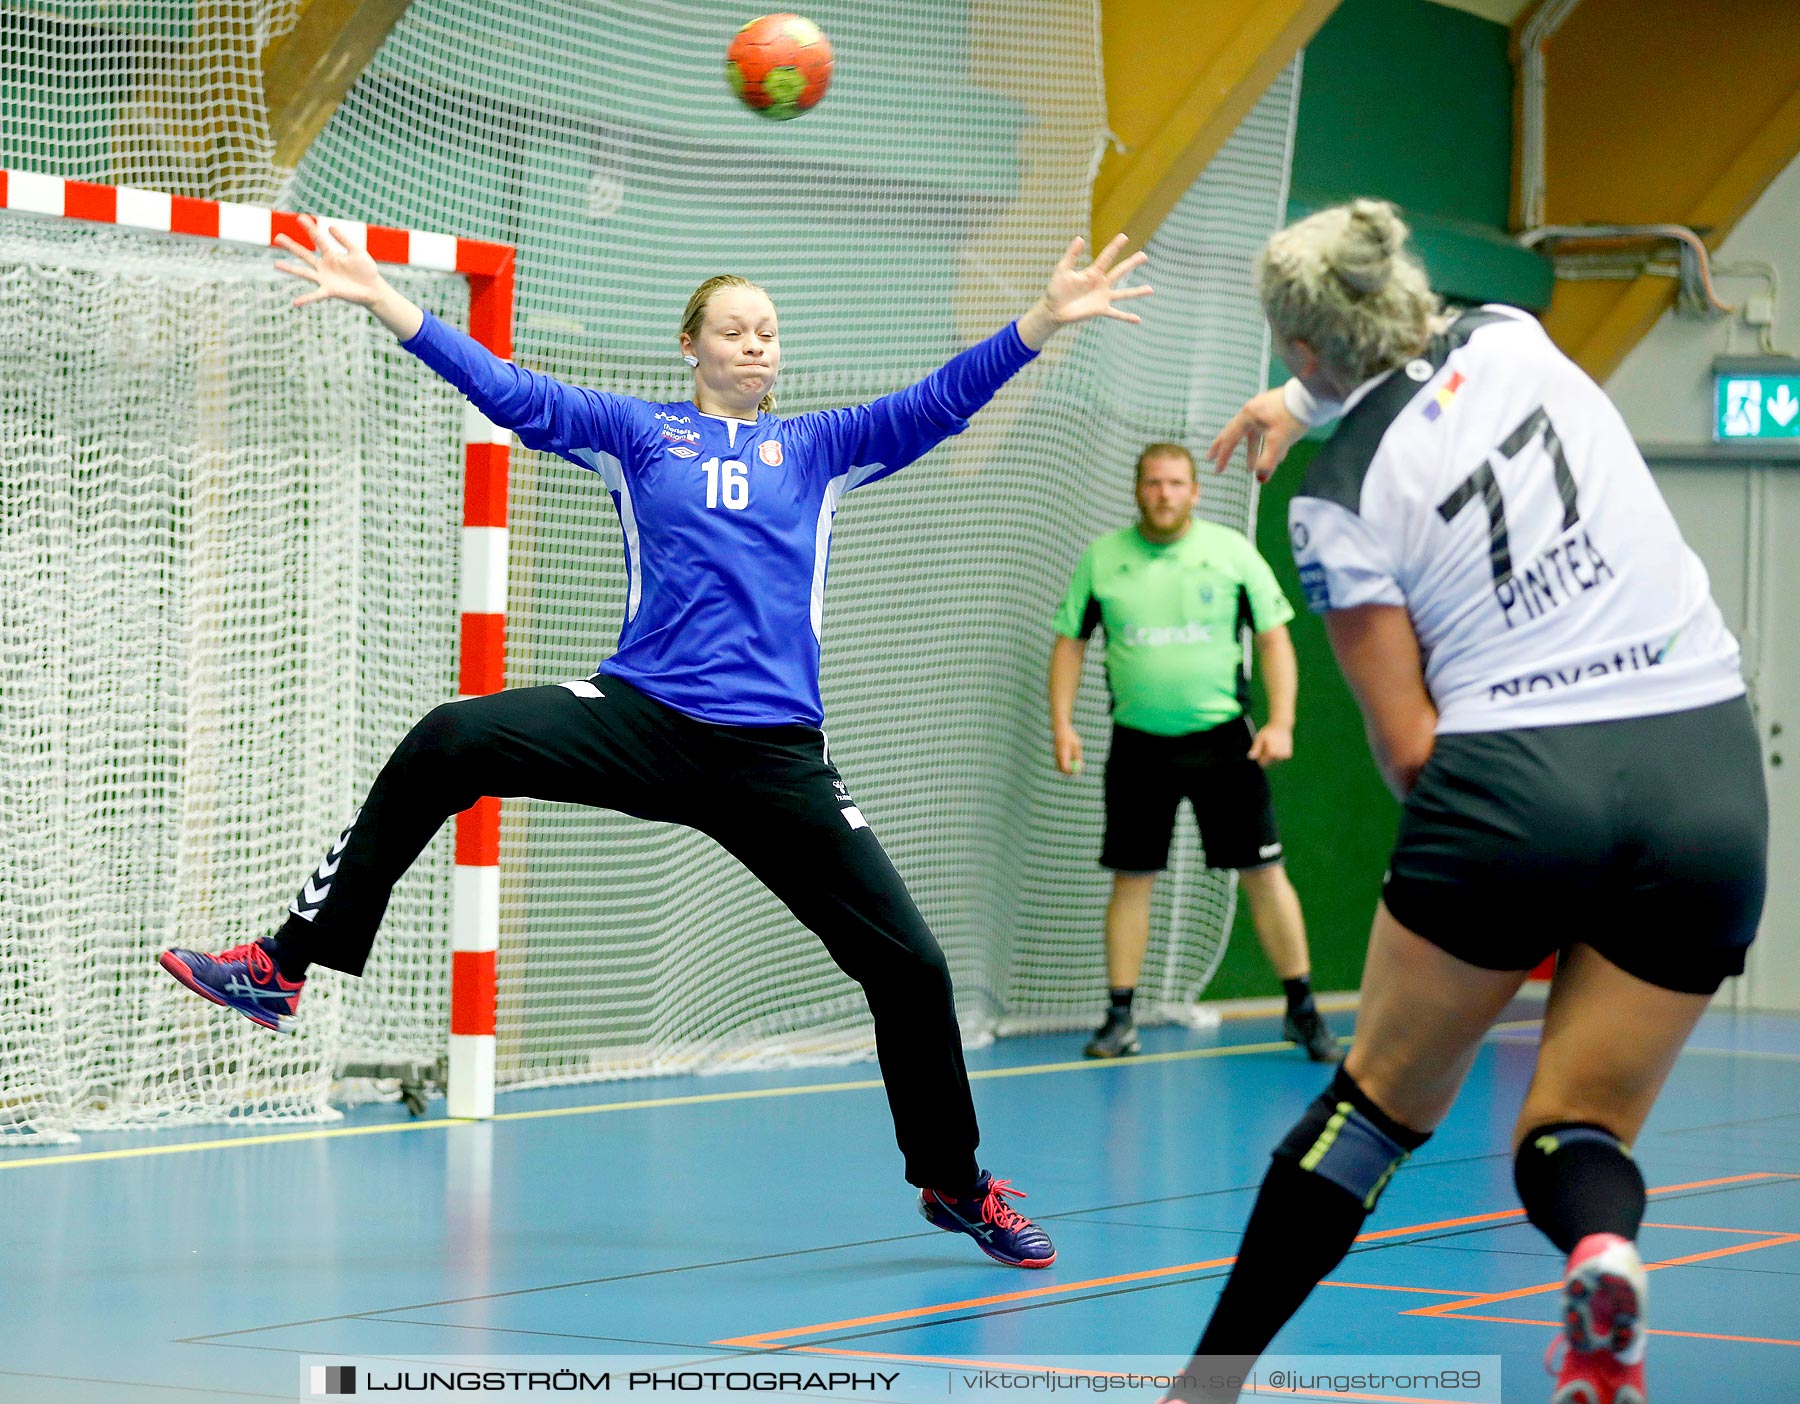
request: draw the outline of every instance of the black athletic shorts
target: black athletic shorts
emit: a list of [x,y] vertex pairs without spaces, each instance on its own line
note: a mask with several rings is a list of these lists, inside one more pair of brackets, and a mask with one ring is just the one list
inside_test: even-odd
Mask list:
[[1247,719],[1241,717],[1207,730],[1170,738],[1115,725],[1104,781],[1106,824],[1100,864],[1108,869],[1136,873],[1159,872],[1166,866],[1178,805],[1186,797],[1193,807],[1208,868],[1251,869],[1281,861],[1282,853],[1268,782],[1261,765],[1247,757],[1254,734]]
[[1566,946],[1585,942],[1628,973],[1671,991],[1707,994],[1744,969],[1745,952],[1756,932],[1765,892],[1768,819],[1759,741],[1747,702],[1742,697],[1699,709],[1647,717],[1502,732],[1441,735],[1405,806],[1383,896],[1395,920],[1461,960],[1492,970],[1525,970]]

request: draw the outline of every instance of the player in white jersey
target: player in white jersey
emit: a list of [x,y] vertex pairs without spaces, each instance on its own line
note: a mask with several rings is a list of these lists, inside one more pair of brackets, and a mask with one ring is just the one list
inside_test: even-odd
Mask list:
[[1368,949],[1357,1038],[1342,1070],[1276,1149],[1231,1274],[1198,1347],[1192,1398],[1237,1398],[1220,1357],[1255,1357],[1348,1250],[1391,1175],[1446,1116],[1487,1030],[1544,955],[1559,953],[1535,1073],[1516,1125],[1515,1183],[1528,1218],[1568,1256],[1555,1404],[1643,1404],[1644,1275],[1634,1243],[1646,1196],[1629,1151],[1680,1048],[1723,978],[1740,972],[1759,919],[1765,882],[1767,811],[1758,746],[1732,636],[1616,408],[1525,313],[1497,306],[1443,315],[1391,206],[1362,199],[1309,217],[1272,238],[1257,266],[1258,289],[1280,353],[1297,379],[1250,401],[1212,445],[1218,468],[1248,439],[1252,468],[1264,479],[1310,424],[1339,420],[1293,501],[1289,528],[1303,586],[1363,712],[1372,750],[1404,813]]

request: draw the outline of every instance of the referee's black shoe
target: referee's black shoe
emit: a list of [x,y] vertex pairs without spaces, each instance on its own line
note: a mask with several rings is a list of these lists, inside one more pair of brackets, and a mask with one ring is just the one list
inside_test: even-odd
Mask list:
[[1342,1061],[1343,1052],[1338,1042],[1325,1024],[1315,1006],[1309,1003],[1296,1010],[1289,1010],[1283,1020],[1281,1037],[1304,1048],[1311,1061],[1319,1063],[1338,1063]]
[[1104,1023],[1083,1049],[1085,1056],[1092,1058],[1114,1058],[1138,1054],[1141,1046],[1138,1031],[1130,1012],[1118,1009],[1110,1009]]

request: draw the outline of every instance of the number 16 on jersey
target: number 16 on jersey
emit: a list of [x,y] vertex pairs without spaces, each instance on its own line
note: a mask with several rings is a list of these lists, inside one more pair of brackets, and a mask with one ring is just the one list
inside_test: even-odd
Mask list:
[[748,506],[749,488],[746,463],[736,460],[721,460],[715,457],[704,462],[701,467],[706,476],[706,505],[708,509],[716,509],[722,504],[732,510],[742,510]]

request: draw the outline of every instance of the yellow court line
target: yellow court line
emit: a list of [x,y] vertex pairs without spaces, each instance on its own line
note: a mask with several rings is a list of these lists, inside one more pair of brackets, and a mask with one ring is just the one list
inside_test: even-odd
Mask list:
[[435,1130],[450,1126],[463,1126],[479,1124],[465,1119],[446,1119],[368,1127],[320,1129],[207,1141],[191,1142],[0,1161],[0,1172],[17,1169],[193,1153],[210,1150],[314,1141],[340,1138]]
[[1455,1297],[1465,1299],[1478,1294],[1466,1289],[1443,1289],[1427,1287],[1375,1284],[1327,1279],[1323,1279],[1317,1285],[1321,1287],[1353,1289]]
[[[15,1159],[0,1159],[0,1172],[25,1168],[90,1163],[248,1147],[436,1130],[481,1125],[480,1121],[458,1118],[348,1128],[327,1128],[234,1138]],[[760,1099],[882,1089],[880,1078],[851,1081],[625,1101],[499,1114],[490,1119],[495,1122],[527,1121],[650,1109],[727,1103]],[[1095,1071],[1288,1050],[1293,1045],[1280,1041],[1137,1055],[1120,1059],[1093,1059],[974,1071],[969,1074],[971,1082],[1072,1071]]]
[[[1724,1057],[1759,1061],[1800,1062],[1800,1052],[1746,1050],[1725,1048],[1684,1046],[1679,1052],[1679,1057]],[[1518,1046],[1537,1046],[1537,1039],[1497,1037],[1494,1036],[1541,1027],[1543,1020],[1531,1020],[1496,1024],[1490,1027],[1487,1038],[1494,1043]]]

